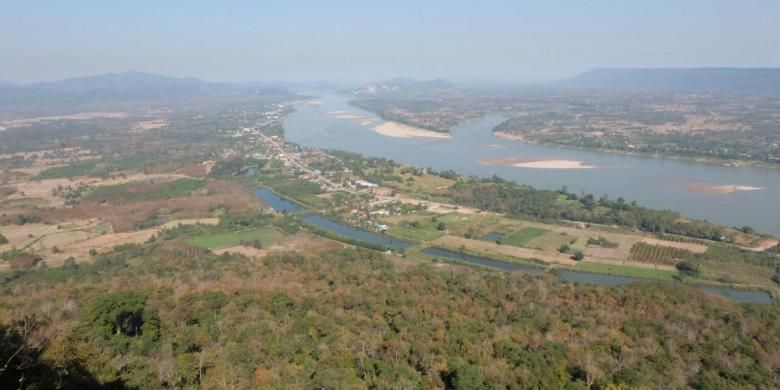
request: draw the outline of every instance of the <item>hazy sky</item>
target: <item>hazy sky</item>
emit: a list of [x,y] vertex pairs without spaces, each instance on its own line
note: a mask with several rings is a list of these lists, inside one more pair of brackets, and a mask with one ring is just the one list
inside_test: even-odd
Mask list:
[[739,0],[501,1],[332,1],[59,1],[7,1],[0,8],[0,80],[34,81],[129,70],[230,81],[250,80],[377,79],[396,77],[532,81],[567,77],[595,67],[615,67],[780,66],[780,0]]

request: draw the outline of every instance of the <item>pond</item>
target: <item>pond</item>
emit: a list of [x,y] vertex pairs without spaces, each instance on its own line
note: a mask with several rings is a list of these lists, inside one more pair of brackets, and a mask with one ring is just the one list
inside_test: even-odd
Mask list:
[[367,231],[348,225],[340,223],[319,215],[312,214],[304,217],[304,221],[319,228],[323,229],[335,234],[354,240],[380,246],[391,249],[404,249],[410,247],[411,243],[405,241],[394,239],[386,235]]
[[259,198],[273,209],[279,212],[286,212],[290,213],[302,210],[302,208],[296,204],[285,199],[280,197],[267,189],[259,188],[255,190],[255,196]]
[[483,237],[485,240],[492,241],[498,241],[503,239],[504,235],[503,233],[493,231],[488,233]]
[[440,248],[433,247],[429,247],[422,250],[422,253],[436,257],[441,257],[449,259],[507,271],[517,271],[535,273],[540,273],[545,271],[545,268],[514,263],[504,262],[486,258],[464,254]]

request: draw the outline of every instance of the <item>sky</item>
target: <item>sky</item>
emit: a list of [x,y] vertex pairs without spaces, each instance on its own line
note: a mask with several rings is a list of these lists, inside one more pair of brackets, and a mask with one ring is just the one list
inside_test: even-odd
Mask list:
[[780,0],[649,0],[463,1],[337,1],[143,1],[38,1],[5,1],[0,10],[0,81],[29,82],[131,70],[222,81],[380,80],[397,77],[433,79],[528,82],[566,78],[594,68],[646,67],[780,67]]

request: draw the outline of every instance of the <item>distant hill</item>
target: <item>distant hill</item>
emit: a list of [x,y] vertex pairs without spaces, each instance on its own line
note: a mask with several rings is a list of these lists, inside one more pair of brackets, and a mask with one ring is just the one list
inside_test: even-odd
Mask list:
[[416,80],[398,78],[378,83],[374,83],[368,84],[354,91],[354,94],[360,96],[390,95],[398,93],[408,96],[418,94],[426,94],[449,91],[454,88],[453,84],[441,79],[433,80],[424,80],[420,81]]
[[673,69],[598,69],[590,71],[575,77],[554,83],[554,86],[578,89],[657,91],[694,92],[711,92],[741,94],[780,94],[780,68],[695,68]]
[[17,104],[87,103],[93,102],[145,100],[165,100],[236,93],[255,94],[282,94],[288,92],[274,88],[271,92],[251,84],[217,83],[208,82],[189,77],[179,78],[140,72],[123,72],[84,77],[71,78],[52,82],[44,82],[22,85],[0,86],[0,103]]

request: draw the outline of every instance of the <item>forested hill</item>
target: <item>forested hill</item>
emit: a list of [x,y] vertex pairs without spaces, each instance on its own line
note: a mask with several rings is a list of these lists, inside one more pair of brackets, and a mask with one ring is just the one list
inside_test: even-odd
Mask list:
[[775,95],[780,93],[780,68],[670,68],[666,69],[595,69],[575,77],[554,83],[556,86],[577,89],[612,90],[634,90],[688,92],[714,92],[721,93]]
[[535,276],[448,266],[430,266],[365,250],[350,249],[317,253],[274,252],[256,262],[237,255],[218,255],[163,238],[154,243],[124,246],[89,263],[71,264],[62,268],[35,269],[0,275],[0,286],[4,292],[0,315],[13,320],[0,324],[0,358],[11,363],[0,367],[0,388],[111,388],[412,389],[423,388],[474,389],[648,389],[653,388],[768,389],[777,387],[779,335],[777,306],[741,307],[680,285],[647,283],[611,288],[557,283],[551,275]]

